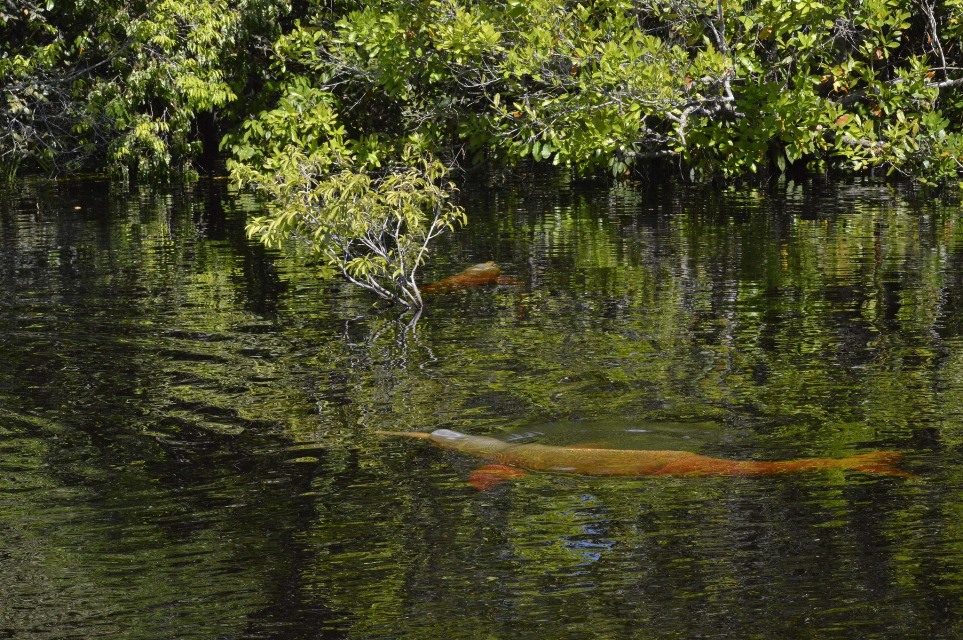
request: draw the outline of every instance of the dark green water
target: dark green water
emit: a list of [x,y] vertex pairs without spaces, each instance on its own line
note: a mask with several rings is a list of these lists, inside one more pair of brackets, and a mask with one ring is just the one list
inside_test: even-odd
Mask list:
[[[716,194],[665,188],[604,188],[538,182],[467,193],[471,226],[439,247],[426,276],[441,277],[492,258],[523,285],[491,287],[434,298],[413,330],[363,295],[245,241],[242,220],[257,205],[214,184],[177,194],[114,193],[100,183],[23,183],[0,193],[0,638],[957,638],[963,623],[963,227],[959,207],[931,199],[916,202],[876,184],[822,184]],[[610,479],[537,474],[480,494],[465,483],[476,461],[417,442],[385,439],[372,432],[439,428],[552,444],[595,443],[635,449],[685,449],[719,457],[766,460],[899,449],[916,480],[835,471],[768,478]]]

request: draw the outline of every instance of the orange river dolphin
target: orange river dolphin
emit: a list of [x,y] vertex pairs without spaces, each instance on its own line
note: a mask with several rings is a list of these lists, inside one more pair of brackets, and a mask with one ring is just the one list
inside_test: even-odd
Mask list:
[[378,432],[382,434],[429,440],[438,446],[482,458],[492,463],[475,471],[469,481],[477,490],[487,489],[505,480],[523,476],[525,470],[598,476],[764,476],[829,469],[841,469],[873,474],[909,477],[914,476],[895,467],[901,455],[893,451],[877,451],[840,458],[810,458],[782,461],[740,461],[709,457],[686,451],[662,450],[630,450],[552,446],[532,443],[510,443],[489,437],[468,435],[446,429],[439,429],[430,433],[416,432]]
[[459,273],[424,286],[421,291],[427,294],[449,293],[461,290],[493,283],[515,285],[520,284],[513,279],[499,276],[501,270],[493,260],[471,266]]

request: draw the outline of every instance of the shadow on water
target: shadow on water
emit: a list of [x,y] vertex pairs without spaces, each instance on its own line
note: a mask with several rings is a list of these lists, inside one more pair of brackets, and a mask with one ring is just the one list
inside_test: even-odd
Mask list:
[[[491,259],[511,281],[439,294],[412,328],[359,292],[325,278],[294,254],[267,253],[244,238],[243,218],[260,205],[214,181],[174,193],[116,192],[96,182],[20,183],[0,194],[0,569],[0,637],[260,638],[589,637],[677,638],[950,638],[962,619],[963,563],[960,487],[963,402],[963,236],[956,207],[936,200],[920,204],[874,183],[784,184],[773,190],[709,193],[665,186],[606,187],[544,180],[465,192],[471,225],[440,244],[425,276],[433,281]],[[378,438],[373,432],[439,428],[526,442],[686,450],[739,460],[838,457],[874,449],[900,449],[920,479],[880,478],[839,471],[763,479],[606,479],[535,474],[481,493],[465,483],[477,462],[451,452]]]

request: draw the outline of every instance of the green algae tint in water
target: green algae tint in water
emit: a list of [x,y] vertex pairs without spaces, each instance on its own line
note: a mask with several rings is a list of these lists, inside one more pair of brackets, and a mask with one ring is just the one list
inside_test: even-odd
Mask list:
[[[958,206],[914,201],[874,184],[784,185],[765,193],[601,188],[538,181],[526,187],[464,193],[471,225],[438,247],[425,279],[442,278],[479,261],[496,260],[514,283],[434,296],[415,327],[295,258],[266,253],[244,239],[243,218],[258,206],[211,183],[189,192],[115,194],[99,183],[23,183],[6,189],[0,205],[0,638],[953,638],[963,622],[963,508],[960,445],[963,438],[963,247]],[[902,450],[915,480],[832,471],[774,478],[610,479],[535,474],[478,494],[465,481],[479,462],[414,441],[385,439],[374,431],[440,429],[546,444],[689,450],[716,457],[757,460],[844,456],[876,449]]]

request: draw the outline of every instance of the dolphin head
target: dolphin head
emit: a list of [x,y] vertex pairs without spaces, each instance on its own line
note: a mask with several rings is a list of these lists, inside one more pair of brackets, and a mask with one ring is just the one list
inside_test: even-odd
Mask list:
[[516,446],[491,437],[470,435],[447,429],[438,429],[430,433],[431,441],[441,447],[464,452],[479,456],[487,456],[499,451]]

